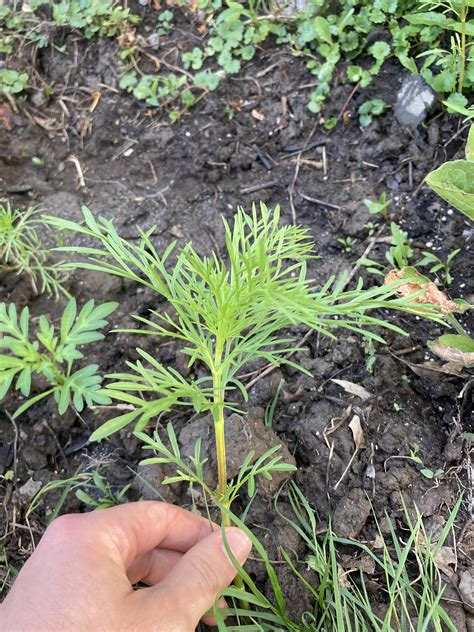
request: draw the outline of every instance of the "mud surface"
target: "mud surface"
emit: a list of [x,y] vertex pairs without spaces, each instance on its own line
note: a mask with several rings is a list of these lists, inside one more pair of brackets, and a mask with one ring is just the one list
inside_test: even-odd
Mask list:
[[[387,191],[393,200],[389,216],[410,234],[418,261],[422,250],[432,250],[443,260],[456,247],[462,251],[453,261],[450,295],[472,300],[472,226],[421,184],[427,172],[450,157],[461,156],[467,132],[435,106],[426,125],[415,132],[399,127],[390,110],[362,132],[357,120],[357,108],[365,99],[379,97],[392,105],[404,75],[398,67],[387,65],[369,89],[348,99],[353,86],[335,84],[325,115],[345,119],[330,133],[305,107],[308,76],[302,61],[292,58],[283,50],[267,49],[238,78],[230,79],[176,124],[170,125],[165,117],[147,110],[117,90],[114,43],[84,43],[67,34],[69,56],[43,52],[37,62],[47,83],[62,83],[63,107],[55,100],[35,105],[34,99],[18,109],[12,131],[0,130],[0,187],[14,206],[38,205],[48,213],[79,220],[81,204],[113,220],[121,234],[134,240],[137,227],[155,226],[153,237],[159,250],[175,238],[180,244],[192,239],[197,252],[224,251],[221,214],[229,219],[238,204],[248,209],[254,201],[281,206],[283,220],[309,226],[320,258],[311,264],[318,281],[351,270],[371,242],[367,222],[379,223],[369,257],[383,261],[390,226],[368,212],[362,201]],[[441,328],[412,317],[386,314],[408,332],[407,338],[388,333],[386,346],[376,344],[373,372],[366,370],[368,348],[357,335],[340,333],[336,341],[312,335],[295,359],[313,374],[312,379],[285,367],[257,381],[250,391],[249,430],[239,417],[231,420],[232,445],[262,450],[279,439],[299,468],[294,478],[316,511],[323,530],[332,511],[336,533],[371,543],[375,536],[374,514],[386,527],[386,515],[403,529],[403,503],[410,508],[414,500],[433,529],[440,527],[462,490],[466,497],[456,525],[460,569],[464,569],[474,538],[466,525],[469,496],[467,470],[469,463],[463,433],[472,431],[472,378],[414,367],[432,358],[425,343],[441,333]],[[33,494],[45,483],[98,467],[115,491],[131,483],[125,498],[152,497],[150,483],[169,500],[190,506],[193,501],[185,489],[161,487],[163,472],[138,466],[142,450],[128,430],[104,444],[87,444],[88,435],[105,417],[86,411],[80,418],[72,413],[60,418],[51,404],[38,404],[13,425],[7,414],[18,406],[19,398],[6,397],[0,411],[0,474],[13,469],[14,479],[2,482],[4,518],[3,545],[11,565],[19,569],[44,529],[60,493],[49,493],[35,511],[27,513]],[[112,323],[125,328],[132,324],[131,314],[162,308],[150,292],[116,279],[89,272],[75,272],[68,287],[81,303],[90,298],[121,301]],[[266,488],[253,504],[246,520],[268,548],[271,559],[278,559],[282,545],[304,559],[305,547],[273,507],[274,488]],[[173,344],[152,346],[149,340],[123,334],[112,334],[87,357],[107,371],[121,369],[140,343],[163,362],[184,369],[183,359]],[[30,305],[33,314],[59,315],[62,306],[45,297],[34,297],[26,280],[0,276],[1,300]],[[184,447],[210,430],[206,420],[186,418],[174,411],[162,421],[172,420]],[[290,573],[280,572],[294,616],[309,605]],[[263,426],[264,411],[284,379],[271,430]],[[345,391],[331,379],[350,380],[370,392],[364,400]],[[349,423],[357,415],[364,435],[364,446],[356,452]],[[84,510],[83,505],[70,493],[61,511]],[[90,91],[100,89],[102,96],[94,112],[90,112]],[[467,630],[468,613],[458,606],[459,630]],[[462,601],[457,590],[461,570],[452,577],[453,600]],[[355,238],[352,250],[346,253],[337,239]],[[419,471],[423,468],[444,473],[431,481]],[[407,458],[416,444],[423,467]],[[250,569],[260,582],[266,578],[256,562]],[[381,281],[360,269],[368,284]],[[42,167],[31,163],[34,155],[43,161]],[[307,332],[294,330],[297,340]],[[279,499],[287,511],[284,491]]]

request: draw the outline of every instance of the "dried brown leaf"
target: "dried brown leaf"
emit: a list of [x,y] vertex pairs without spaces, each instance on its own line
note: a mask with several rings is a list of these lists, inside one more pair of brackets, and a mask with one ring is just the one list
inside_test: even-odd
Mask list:
[[375,561],[369,554],[364,553],[359,557],[355,558],[350,555],[345,555],[341,556],[341,564],[343,568],[350,571],[357,570],[361,570],[365,573],[371,575],[375,573]]
[[[412,302],[418,304],[423,304],[436,305],[440,307],[440,311],[445,314],[451,313],[459,310],[459,306],[442,292],[437,287],[433,282],[426,282],[422,275],[415,275],[409,277],[406,283],[400,284],[397,288],[397,292],[400,296],[407,297],[422,292],[419,295],[412,298]],[[390,284],[402,280],[406,277],[404,269],[400,270],[393,269],[385,276],[384,284]]]
[[368,391],[363,387],[355,383],[346,380],[342,380],[334,378],[330,380],[343,388],[346,392],[356,396],[364,400],[372,397],[372,393]]
[[466,374],[462,372],[463,367],[460,363],[448,362],[444,364],[440,364],[435,362],[425,362],[427,363],[418,364],[408,363],[408,365],[413,372],[420,377],[434,377],[435,374],[441,374],[459,377],[466,377]]
[[361,449],[361,448],[365,447],[365,441],[360,419],[358,415],[354,415],[351,420],[349,424],[350,429],[351,429],[355,445],[357,450]]
[[474,365],[474,352],[464,352],[456,348],[434,342],[430,343],[430,349],[437,355],[451,365],[453,363],[461,367],[470,367]]
[[252,109],[251,114],[251,116],[255,119],[259,121],[264,121],[266,117],[265,116],[264,114],[260,112],[256,109]]
[[3,126],[6,131],[12,131],[14,127],[13,118],[13,114],[11,108],[8,103],[0,104],[0,122]]
[[[439,550],[434,557],[434,562],[437,568],[444,573],[449,577],[453,575],[457,562],[457,558],[454,549],[451,547],[446,546],[442,546]],[[432,545],[433,549],[437,545]]]

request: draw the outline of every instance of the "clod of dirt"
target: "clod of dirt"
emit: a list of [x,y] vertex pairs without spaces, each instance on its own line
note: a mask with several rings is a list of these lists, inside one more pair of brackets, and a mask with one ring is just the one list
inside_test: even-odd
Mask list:
[[337,536],[349,538],[356,538],[362,530],[371,511],[371,503],[361,488],[353,488],[339,501],[335,509],[333,517],[333,529]]
[[468,625],[468,619],[469,615],[465,612],[463,605],[459,601],[459,593],[451,583],[446,583],[443,595],[443,600],[442,604],[448,615],[451,619],[457,632],[472,632],[472,628]]
[[463,600],[464,604],[468,611],[474,614],[474,568],[469,568],[471,569],[466,570],[461,574],[460,581],[458,586],[458,590]]
[[[295,465],[295,459],[274,431],[262,423],[263,411],[258,408],[252,408],[244,418],[235,413],[226,418],[226,444],[227,472],[228,480],[236,477],[243,459],[249,452],[254,451],[252,463],[273,446],[282,445],[280,453],[284,462]],[[209,458],[208,462],[204,468],[205,481],[209,484],[215,486],[217,466],[212,419],[209,415],[189,423],[184,427],[179,436],[182,456],[189,456],[194,454],[194,447],[198,438],[201,438],[201,458]],[[261,478],[259,485],[264,494],[272,494],[276,492],[284,481],[289,478],[289,472],[274,472],[271,480]]]
[[136,477],[133,485],[139,493],[141,497],[147,500],[155,500],[159,499],[168,502],[173,503],[177,502],[179,495],[179,485],[163,485],[162,481],[167,477],[175,475],[175,468],[170,464],[153,464],[145,465],[139,464],[136,473]]

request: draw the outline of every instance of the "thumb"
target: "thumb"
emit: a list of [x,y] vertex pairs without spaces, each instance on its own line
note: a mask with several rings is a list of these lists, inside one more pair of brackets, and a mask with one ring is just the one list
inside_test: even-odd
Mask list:
[[[159,604],[154,601],[160,612],[167,611],[169,619],[173,619],[177,630],[194,630],[200,619],[213,605],[218,593],[229,585],[237,573],[226,551],[221,531],[213,533],[201,540],[193,547],[185,553],[181,559],[158,585],[147,591],[152,600],[159,599]],[[242,530],[234,527],[226,528],[226,538],[228,546],[239,563],[243,564],[246,560],[252,547],[251,541]]]

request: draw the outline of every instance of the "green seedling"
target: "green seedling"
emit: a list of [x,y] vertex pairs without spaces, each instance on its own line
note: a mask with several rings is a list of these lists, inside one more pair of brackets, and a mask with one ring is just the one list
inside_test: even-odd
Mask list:
[[436,255],[428,251],[422,251],[423,258],[414,265],[417,266],[429,267],[429,273],[434,274],[441,273],[444,285],[447,287],[452,283],[453,279],[450,268],[453,259],[460,253],[461,249],[457,248],[450,253],[445,261],[443,261]]
[[130,9],[119,5],[111,0],[60,0],[52,4],[47,0],[31,0],[31,9],[36,9],[45,4],[52,6],[52,19],[57,25],[70,27],[83,30],[85,38],[91,38],[97,35],[104,37],[113,37],[118,35],[131,25],[139,23],[139,17],[131,13]]
[[[307,259],[313,256],[313,242],[306,229],[294,226],[279,226],[279,208],[272,212],[262,203],[259,211],[254,207],[250,215],[239,209],[234,218],[233,227],[224,219],[226,261],[212,251],[209,256],[200,256],[189,242],[175,253],[176,243],[170,244],[162,254],[158,253],[151,239],[154,229],[140,230],[138,241],[127,241],[118,234],[112,222],[104,218],[95,219],[89,210],[83,206],[84,224],[58,218],[44,218],[55,228],[76,232],[92,239],[91,246],[61,248],[88,258],[70,265],[112,274],[141,284],[167,300],[173,309],[173,314],[151,311],[149,317],[135,316],[142,328],[131,330],[138,334],[168,338],[179,343],[181,351],[189,357],[189,367],[200,366],[198,379],[186,378],[173,368],[163,365],[151,354],[138,347],[139,360],[127,363],[129,372],[109,375],[111,382],[100,392],[103,396],[131,406],[131,410],[108,421],[93,433],[92,440],[100,440],[132,423],[142,440],[161,455],[157,458],[179,463],[179,449],[172,427],[167,427],[171,449],[166,448],[157,434],[151,440],[143,431],[159,414],[172,408],[186,408],[201,413],[210,412],[213,418],[217,459],[217,490],[208,490],[213,499],[229,507],[235,495],[235,488],[255,478],[255,467],[269,477],[272,470],[291,469],[271,450],[253,465],[248,457],[244,461],[239,479],[228,486],[225,437],[226,411],[239,409],[239,399],[248,399],[247,387],[238,378],[247,364],[256,360],[299,368],[286,355],[295,348],[295,340],[284,331],[291,325],[303,324],[331,337],[335,328],[362,333],[366,337],[383,341],[372,329],[379,326],[402,333],[397,326],[368,312],[373,309],[384,308],[414,312],[416,308],[407,297],[396,297],[396,284],[364,290],[360,281],[354,290],[344,290],[345,275],[336,280],[332,277],[321,287],[307,276]],[[435,307],[427,309],[426,314],[441,322]],[[188,471],[180,470],[172,481],[191,476]],[[194,458],[195,467],[202,467],[198,448]]]
[[363,200],[364,204],[367,208],[370,214],[380,214],[386,221],[389,216],[389,208],[392,202],[387,196],[386,192],[382,192],[379,197],[378,201],[374,201],[368,198]]
[[412,444],[409,455],[407,458],[418,465],[421,466],[419,470],[422,475],[426,478],[430,480],[434,479],[437,480],[444,477],[445,473],[443,469],[439,468],[435,470],[432,470],[429,468],[424,467],[423,460],[418,456],[419,448],[418,444]]
[[57,297],[61,294],[68,295],[62,283],[65,277],[64,270],[60,269],[60,263],[49,263],[51,256],[51,252],[42,246],[37,230],[47,228],[45,224],[38,216],[38,211],[32,208],[25,211],[13,209],[8,202],[0,200],[0,269],[13,271],[19,274],[27,274],[30,278],[33,289],[36,294],[44,292],[53,294]]
[[346,236],[348,237],[338,238],[337,241],[342,247],[343,251],[347,253],[352,253],[354,247],[357,243],[357,239],[353,238],[354,237]]
[[76,497],[88,507],[95,509],[106,509],[121,504],[124,500],[126,494],[130,488],[132,484],[127,484],[116,490],[109,484],[105,477],[98,472],[94,470],[89,481],[83,483],[75,492]]
[[358,108],[359,122],[362,127],[367,127],[373,122],[373,118],[380,115],[385,111],[386,105],[384,101],[379,98],[367,100]]
[[[410,261],[413,255],[413,250],[411,246],[411,241],[405,231],[402,231],[396,223],[391,222],[391,245],[389,249],[385,254],[386,259],[391,268],[403,269],[410,265]],[[372,259],[366,258],[359,258],[358,264],[365,267],[371,273],[379,275],[384,275],[386,271],[386,266]]]
[[27,72],[20,73],[12,69],[4,68],[0,70],[0,95],[7,94],[18,94],[26,90],[28,84],[29,76]]
[[[213,612],[221,632],[238,632],[243,629],[238,617],[248,617],[253,623],[249,630],[266,630],[276,632],[314,632],[333,631],[364,632],[421,631],[430,628],[435,632],[457,632],[457,627],[444,608],[443,597],[446,587],[439,572],[439,558],[446,545],[461,505],[462,497],[455,504],[436,539],[425,526],[422,514],[416,506],[408,508],[403,505],[403,519],[407,526],[406,537],[400,537],[395,523],[390,517],[386,517],[387,532],[376,522],[378,549],[355,540],[337,536],[330,525],[323,531],[311,503],[296,485],[292,483],[285,488],[287,496],[284,511],[280,510],[279,496],[274,504],[281,519],[304,541],[308,554],[301,560],[294,552],[281,549],[282,560],[293,573],[299,595],[303,592],[308,608],[297,621],[290,613],[274,564],[262,544],[238,516],[232,515],[232,522],[241,528],[252,541],[255,553],[262,561],[268,576],[268,589],[265,596],[243,568],[234,560],[234,564],[245,581],[246,590],[243,596],[253,607],[250,613],[235,606],[221,610],[216,602]],[[374,566],[369,575],[362,570],[343,571],[340,562],[340,546],[357,560],[362,556]],[[376,599],[376,608],[370,586],[376,580],[384,597],[384,608],[380,608],[380,598]],[[229,587],[222,594],[230,604],[243,595],[233,587]]]
[[[442,2],[438,0],[424,0],[419,3],[420,12],[409,14],[405,16],[408,22],[413,25],[443,30],[450,38],[450,51],[443,48],[433,48],[419,55],[425,57],[425,63],[423,69],[425,77],[431,80],[433,87],[440,92],[456,92],[461,95],[465,89],[472,88],[473,83],[471,50],[474,45],[474,28],[469,14],[472,4],[470,0],[446,0]],[[437,67],[437,72],[433,73],[429,70],[432,65]]]
[[[28,399],[15,411],[13,418],[17,417],[33,405],[51,395],[57,403],[59,413],[63,415],[71,404],[79,413],[86,405],[110,403],[110,399],[101,389],[102,377],[97,373],[99,365],[91,364],[76,369],[76,362],[85,358],[79,347],[102,340],[105,336],[99,330],[107,325],[106,317],[117,307],[117,303],[106,303],[96,307],[91,299],[78,313],[75,299],[70,299],[63,313],[58,330],[43,314],[39,319],[37,331],[34,336],[30,333],[31,321],[28,306],[18,313],[14,304],[0,303],[0,349],[5,350],[0,356],[0,400],[6,395],[15,380],[15,389]],[[50,387],[30,398],[32,388],[32,379],[34,375],[44,378]]]
[[273,421],[276,407],[283,385],[284,381],[280,379],[280,381],[273,397],[265,409],[264,422],[266,426],[271,428],[273,425]]

